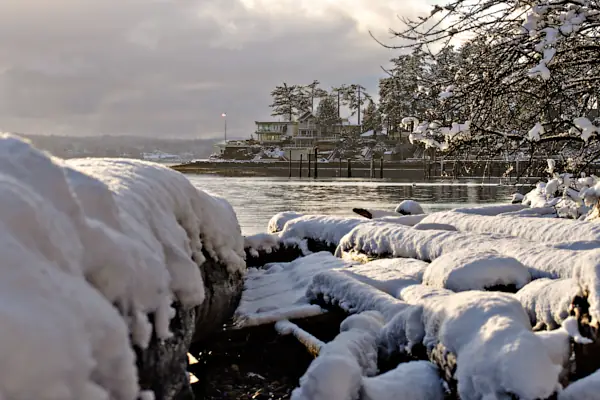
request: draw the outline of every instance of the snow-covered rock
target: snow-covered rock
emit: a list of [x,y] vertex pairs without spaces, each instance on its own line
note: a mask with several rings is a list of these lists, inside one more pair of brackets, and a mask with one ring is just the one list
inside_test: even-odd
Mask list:
[[558,400],[596,400],[600,391],[600,370],[590,375],[572,383],[558,395]]
[[404,215],[413,215],[424,214],[423,209],[419,203],[413,200],[404,200],[396,207],[395,212]]
[[[131,400],[152,395],[139,389],[153,389],[158,398],[169,399],[191,392],[186,372],[186,354],[194,332],[198,310],[203,310],[206,280],[202,274],[219,264],[229,277],[237,274],[239,284],[245,268],[242,237],[233,210],[225,201],[207,195],[195,189],[185,177],[175,171],[147,162],[128,160],[75,160],[66,162],[34,149],[29,143],[11,135],[1,135],[0,143],[0,232],[3,238],[0,252],[3,262],[0,275],[5,307],[1,311],[4,330],[0,344],[0,366],[7,372],[0,380],[0,397],[14,399],[100,399]],[[45,355],[43,362],[39,360],[40,353]]]
[[497,286],[514,286],[515,289],[519,289],[526,285],[531,279],[528,269],[514,258],[504,256],[494,251],[459,250],[452,252],[446,253],[435,259],[427,268],[424,273],[423,280],[424,284],[438,288],[445,288],[457,292],[471,290],[483,290]]

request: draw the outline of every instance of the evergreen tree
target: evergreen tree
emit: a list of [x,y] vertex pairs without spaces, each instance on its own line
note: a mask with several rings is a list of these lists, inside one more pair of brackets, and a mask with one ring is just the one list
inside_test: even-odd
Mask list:
[[348,106],[352,115],[358,114],[358,125],[361,125],[361,110],[366,101],[370,101],[371,97],[363,86],[355,84],[353,84],[346,87],[344,91],[343,96],[345,102]]
[[317,108],[316,117],[316,121],[322,133],[330,132],[333,126],[339,122],[337,111],[336,99],[332,96],[328,96],[321,99]]
[[382,130],[382,126],[381,115],[378,108],[372,100],[369,100],[368,104],[363,111],[364,119],[363,117],[362,130],[364,132],[368,131],[381,132]]
[[303,87],[296,85],[288,85],[286,82],[281,85],[276,87],[271,93],[274,102],[270,106],[272,109],[272,116],[282,116],[291,122],[296,117],[305,112],[310,110],[311,107],[309,98],[307,97]]
[[329,95],[327,91],[319,87],[320,83],[318,80],[314,80],[311,84],[304,86],[304,92],[306,97],[310,102],[310,109],[311,113],[314,113],[314,108],[315,100],[323,98]]

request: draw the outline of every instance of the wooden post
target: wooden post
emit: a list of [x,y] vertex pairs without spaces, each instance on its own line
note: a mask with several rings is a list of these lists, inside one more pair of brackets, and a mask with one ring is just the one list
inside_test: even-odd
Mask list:
[[384,168],[384,157],[382,156],[380,160],[380,179],[383,179],[384,173],[383,174]]
[[338,173],[338,177],[342,178],[342,160],[340,155],[339,160]]
[[303,155],[304,154],[300,153],[299,170],[299,178],[302,178],[302,167],[303,159]]
[[347,161],[347,172],[348,178],[351,178],[352,176],[351,165],[351,161],[349,158]]
[[310,179],[311,175],[311,155],[310,153],[306,156],[308,156],[308,176]]
[[292,152],[290,149],[289,154],[289,178],[293,177],[292,176]]
[[373,179],[375,175],[374,166],[374,158],[372,155],[370,162],[370,179]]
[[314,177],[315,179],[318,178],[318,148],[315,148],[314,151]]

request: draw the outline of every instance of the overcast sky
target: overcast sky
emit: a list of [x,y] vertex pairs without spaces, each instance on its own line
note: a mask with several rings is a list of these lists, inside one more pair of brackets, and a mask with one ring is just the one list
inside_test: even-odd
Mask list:
[[401,26],[396,16],[423,15],[431,8],[422,0],[0,0],[0,130],[23,133],[69,135],[126,134],[153,137],[223,137],[222,111],[228,113],[228,136],[248,137],[253,130],[255,119],[269,119],[270,90],[279,83],[309,83],[315,79],[320,80],[325,88],[344,83],[360,83],[376,94],[377,80],[383,75],[379,68],[398,53],[378,46],[369,35],[369,29],[382,39],[388,39],[388,28]]

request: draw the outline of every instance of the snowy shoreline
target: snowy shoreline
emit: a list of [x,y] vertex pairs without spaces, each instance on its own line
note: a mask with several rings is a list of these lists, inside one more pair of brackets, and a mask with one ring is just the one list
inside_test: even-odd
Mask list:
[[[576,399],[595,390],[600,352],[597,329],[600,313],[600,237],[595,208],[600,190],[596,177],[573,179],[570,175],[556,175],[547,183],[540,184],[525,196],[517,196],[512,205],[465,208],[427,214],[402,204],[395,213],[375,210],[354,210],[362,219],[299,214],[291,212],[277,214],[269,221],[268,234],[246,237],[246,253],[256,256],[248,273],[236,319],[238,329],[271,323],[280,334],[294,334],[309,350],[317,347],[319,354],[300,381],[291,399],[360,399],[385,400],[394,398],[393,393],[413,393],[415,399],[459,398],[464,399],[498,398],[541,399]],[[341,324],[339,336],[326,344],[294,326],[293,320],[319,315],[339,308],[351,316]],[[337,247],[336,251],[315,252],[301,244],[309,241],[330,248]],[[407,361],[389,370],[379,369],[394,359]],[[296,243],[300,257],[290,261],[289,247]],[[403,380],[399,377],[412,374],[423,375],[421,380]],[[261,266],[260,259],[268,254],[268,263]]]

